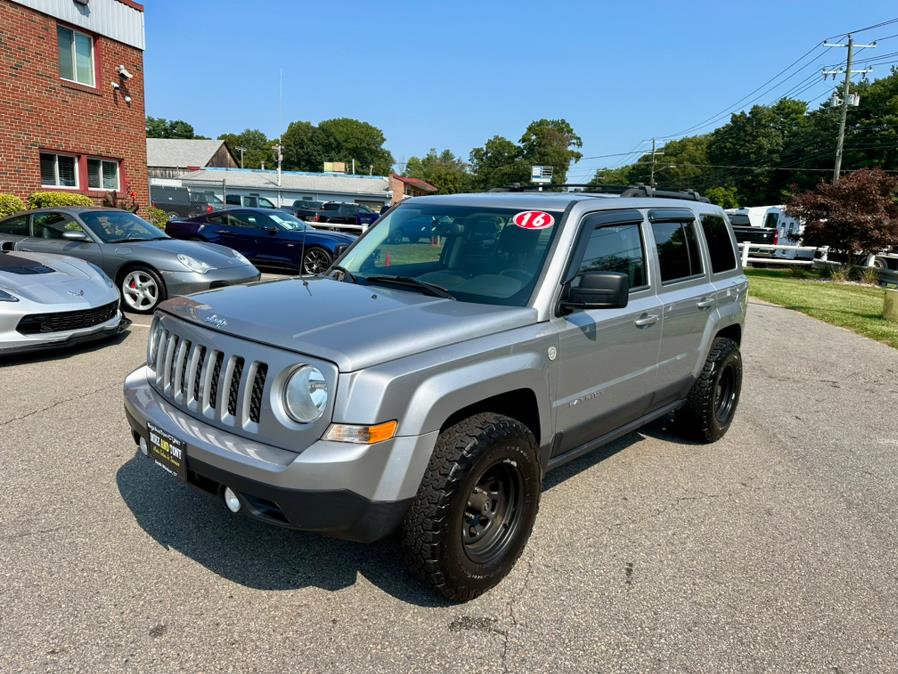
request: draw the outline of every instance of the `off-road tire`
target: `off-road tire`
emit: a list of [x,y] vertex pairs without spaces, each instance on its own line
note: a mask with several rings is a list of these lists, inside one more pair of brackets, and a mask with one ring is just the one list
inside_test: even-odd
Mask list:
[[[711,443],[720,439],[727,431],[734,417],[740,396],[742,379],[742,361],[739,345],[731,339],[719,337],[714,340],[702,371],[689,392],[686,403],[675,414],[676,429],[686,437],[700,442]],[[722,393],[720,385],[722,377],[733,377],[731,390],[727,386]],[[724,415],[720,414],[721,393],[729,402]]]
[[[406,563],[412,572],[451,601],[467,601],[490,589],[506,576],[522,553],[531,532],[538,509],[541,490],[542,474],[535,437],[526,426],[514,419],[493,413],[479,413],[455,424],[440,434],[432,457],[417,494],[408,511],[400,529],[401,543]],[[520,478],[520,504],[516,520],[507,529],[510,533],[497,555],[483,563],[474,562],[463,540],[466,512],[474,488],[482,477],[497,468],[503,471],[516,471]]]

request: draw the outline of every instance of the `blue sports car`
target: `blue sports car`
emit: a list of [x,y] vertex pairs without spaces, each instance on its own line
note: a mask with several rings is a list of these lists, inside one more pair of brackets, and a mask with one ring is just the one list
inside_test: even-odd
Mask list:
[[166,233],[174,238],[204,241],[223,245],[237,250],[258,267],[303,274],[316,274],[325,272],[337,257],[355,240],[354,236],[336,232],[328,232],[317,230],[285,211],[253,208],[234,208],[185,219],[171,220],[166,227]]

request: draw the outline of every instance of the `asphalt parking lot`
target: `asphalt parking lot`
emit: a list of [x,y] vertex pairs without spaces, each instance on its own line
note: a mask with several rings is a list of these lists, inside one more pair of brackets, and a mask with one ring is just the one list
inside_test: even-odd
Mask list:
[[364,546],[281,530],[230,516],[223,506],[178,484],[136,454],[122,409],[121,381],[144,360],[147,318],[138,319],[127,336],[104,346],[7,363],[1,367],[0,434],[0,671],[182,670],[187,671],[722,671],[747,670],[844,671],[898,669],[898,435],[894,412],[898,398],[898,351],[783,309],[752,303],[744,346],[746,373],[740,410],[729,434],[715,446],[686,445],[657,423],[548,476],[534,535],[514,572],[499,587],[467,605],[446,604],[410,578],[399,564],[394,540]]

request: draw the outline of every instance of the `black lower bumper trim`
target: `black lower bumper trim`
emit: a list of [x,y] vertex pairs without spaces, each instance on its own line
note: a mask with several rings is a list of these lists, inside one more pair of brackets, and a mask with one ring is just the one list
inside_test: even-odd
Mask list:
[[[187,466],[187,483],[219,500],[225,487],[229,487],[240,496],[243,513],[271,524],[292,529],[315,532],[334,537],[359,542],[372,542],[390,535],[399,527],[412,499],[392,502],[372,501],[354,492],[347,490],[314,491],[290,489],[271,485],[231,473],[191,457],[188,449]],[[126,415],[135,435],[146,437],[146,428],[126,410]]]
[[46,350],[71,348],[73,346],[111,338],[122,333],[129,328],[132,322],[129,318],[122,316],[120,322],[115,326],[91,333],[83,335],[72,336],[64,340],[51,341],[14,347],[8,350],[0,349],[0,357],[11,355],[16,355]]

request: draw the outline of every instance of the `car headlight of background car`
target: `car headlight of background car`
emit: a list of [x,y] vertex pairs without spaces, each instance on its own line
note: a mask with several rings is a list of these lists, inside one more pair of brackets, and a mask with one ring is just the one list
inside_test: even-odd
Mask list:
[[287,379],[284,389],[284,405],[290,417],[300,423],[309,423],[321,417],[327,404],[329,395],[327,384],[323,373],[315,367],[308,365],[304,365],[297,368]]
[[6,290],[0,289],[0,302],[18,302],[19,298],[16,297]]
[[241,263],[247,265],[252,265],[251,261],[240,252],[232,248],[233,257],[237,259]]
[[184,266],[192,271],[202,274],[204,274],[210,270],[212,266],[205,262],[200,261],[188,255],[180,254],[177,257],[178,261]]
[[110,288],[115,289],[116,287],[114,283],[104,271],[100,267],[95,264],[88,262],[89,266],[93,268],[104,281],[106,285]]

